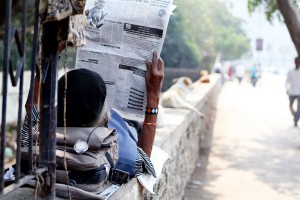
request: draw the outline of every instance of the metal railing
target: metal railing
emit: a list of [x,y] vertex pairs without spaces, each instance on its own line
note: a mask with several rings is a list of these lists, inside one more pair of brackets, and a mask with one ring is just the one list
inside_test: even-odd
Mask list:
[[[46,199],[54,199],[55,195],[55,190],[54,186],[55,180],[55,172],[56,118],[55,98],[57,75],[58,44],[56,36],[58,27],[56,23],[52,22],[39,25],[39,0],[35,0],[34,15],[34,23],[32,44],[26,44],[27,22],[27,0],[22,0],[22,23],[21,27],[12,27],[12,0],[5,0],[4,42],[3,57],[3,74],[2,103],[0,143],[0,198],[29,182],[37,176],[43,177],[44,181],[40,196]],[[30,65],[31,70],[30,91],[28,97],[28,103],[29,110],[32,110],[34,90],[34,80],[36,73],[37,66],[41,65],[40,75],[42,82],[40,96],[41,126],[40,124],[41,132],[39,135],[39,168],[33,167],[33,158],[32,143],[33,145],[32,128],[33,124],[32,121],[31,112],[28,112],[29,126],[29,150],[28,175],[21,178],[21,157],[21,131],[22,127],[23,83],[24,71],[26,60],[30,56],[32,61]],[[19,84],[18,103],[16,111],[18,113],[17,126],[17,136],[16,141],[17,147],[16,151],[15,182],[6,187],[4,179],[5,166],[6,130],[7,103],[8,91],[8,83],[15,87]],[[16,66],[13,66],[11,51],[12,45],[16,45],[18,53],[18,58]],[[42,55],[40,65],[37,60],[39,49],[39,27],[42,27],[41,48]],[[30,45],[32,49],[31,55],[27,55],[25,50],[27,45]],[[21,31],[21,38],[18,36]]]

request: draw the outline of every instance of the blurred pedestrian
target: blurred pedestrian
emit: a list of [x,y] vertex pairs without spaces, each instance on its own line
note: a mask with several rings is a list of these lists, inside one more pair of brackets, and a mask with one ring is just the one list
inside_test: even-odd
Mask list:
[[245,69],[244,65],[240,64],[238,66],[237,64],[235,71],[235,75],[238,80],[239,84],[241,84],[242,80],[244,77],[245,73]]
[[257,66],[257,80],[260,84],[261,87],[262,85],[262,68],[260,63],[258,63]]
[[253,86],[254,87],[255,87],[258,79],[258,70],[256,66],[257,65],[252,65],[250,69],[250,75],[251,83]]
[[222,68],[221,70],[222,66],[220,62],[219,62],[215,63],[215,65],[213,67],[213,72],[216,73],[222,73]]
[[[285,83],[286,87],[287,93],[289,96],[289,104],[290,110],[291,112],[294,117],[294,126],[297,126],[298,120],[299,122],[300,112],[300,102],[299,104],[300,98],[300,69],[299,71],[300,63],[300,58],[296,56],[295,61],[295,69],[289,71],[287,75],[286,84]],[[297,108],[298,109],[294,110],[293,106],[296,99],[297,101]]]
[[222,80],[222,84],[226,81],[227,77],[226,79],[227,74],[225,73],[224,72],[223,66],[224,67],[222,62],[216,62],[214,66],[213,67],[213,72],[221,75]]
[[227,71],[228,74],[229,80],[233,80],[234,70],[232,65],[230,65],[228,69],[228,73]]

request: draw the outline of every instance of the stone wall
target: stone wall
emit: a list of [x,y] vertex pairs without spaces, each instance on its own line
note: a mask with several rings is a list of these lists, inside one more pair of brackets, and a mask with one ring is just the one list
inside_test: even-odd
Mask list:
[[159,200],[181,200],[184,193],[185,187],[190,179],[195,167],[204,138],[210,134],[210,127],[213,123],[216,101],[222,85],[221,80],[218,75],[210,75],[211,82],[207,84],[194,83],[194,89],[187,97],[188,101],[205,115],[204,119],[201,119],[195,112],[184,109],[177,109],[165,108],[165,127],[157,129],[155,141],[155,145],[161,148],[171,156],[171,159],[167,160],[163,168],[162,173],[157,182],[154,189],[156,195],[152,195],[148,192],[138,183],[136,179],[131,180],[128,184],[122,186],[110,199],[117,200],[140,200],[144,199]]

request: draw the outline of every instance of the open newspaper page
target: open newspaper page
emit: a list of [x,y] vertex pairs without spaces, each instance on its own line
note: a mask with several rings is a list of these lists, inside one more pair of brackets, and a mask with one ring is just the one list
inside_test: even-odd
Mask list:
[[153,51],[156,51],[160,55],[173,5],[173,0],[87,0],[84,13],[87,18],[87,25],[85,29],[86,45],[77,49],[76,68],[86,68],[94,71],[100,74],[103,78],[107,87],[107,97],[108,103],[120,113],[125,118],[140,121],[144,120],[144,112],[146,105],[146,95],[145,76],[146,70],[145,59],[151,60]]

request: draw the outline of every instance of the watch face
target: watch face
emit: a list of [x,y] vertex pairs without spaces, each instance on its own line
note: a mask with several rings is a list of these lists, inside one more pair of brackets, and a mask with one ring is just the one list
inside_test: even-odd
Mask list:
[[80,140],[78,140],[74,145],[74,150],[79,154],[81,154],[88,150],[88,146],[87,142]]

